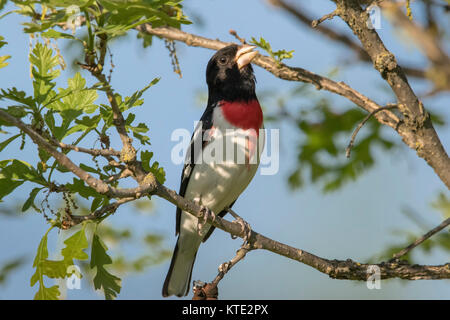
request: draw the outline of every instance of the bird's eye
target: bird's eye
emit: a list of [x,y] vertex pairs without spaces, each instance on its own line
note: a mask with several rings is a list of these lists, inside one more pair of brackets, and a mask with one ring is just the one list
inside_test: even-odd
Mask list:
[[219,58],[219,63],[223,65],[227,63],[228,60],[227,57],[223,56]]

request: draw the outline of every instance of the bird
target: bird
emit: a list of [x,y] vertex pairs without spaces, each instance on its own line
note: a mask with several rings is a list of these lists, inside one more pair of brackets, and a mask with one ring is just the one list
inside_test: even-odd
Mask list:
[[[226,214],[253,178],[258,168],[265,141],[263,113],[255,92],[256,80],[251,63],[257,54],[256,47],[246,44],[238,45],[232,44],[217,51],[208,62],[206,70],[206,80],[208,88],[208,99],[206,108],[192,136],[182,173],[179,194],[186,199],[196,202],[209,213],[217,213],[221,218]],[[200,244],[208,239],[214,229],[209,223],[201,224],[198,218],[177,208],[176,213],[176,233],[178,237],[168,272],[163,285],[162,296],[167,297],[173,295],[180,297],[188,295],[195,260]],[[213,161],[205,160],[207,154]]]

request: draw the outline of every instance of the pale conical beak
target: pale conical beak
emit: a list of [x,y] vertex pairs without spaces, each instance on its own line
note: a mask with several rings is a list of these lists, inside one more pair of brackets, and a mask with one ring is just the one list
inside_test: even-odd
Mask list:
[[246,66],[247,65],[252,62],[252,61],[258,53],[257,51],[253,51],[256,47],[257,46],[246,45],[242,45],[238,50],[236,54],[235,60],[239,69],[239,70]]

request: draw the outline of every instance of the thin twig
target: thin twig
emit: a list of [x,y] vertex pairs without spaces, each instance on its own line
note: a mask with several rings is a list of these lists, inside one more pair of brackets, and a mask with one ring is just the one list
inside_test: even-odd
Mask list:
[[243,44],[247,44],[247,43],[245,39],[246,38],[241,38],[237,33],[235,30],[231,29],[230,28],[229,33],[232,35],[239,41]]
[[349,158],[350,156],[351,150],[353,146],[356,137],[359,131],[370,118],[377,113],[381,111],[386,110],[393,109],[399,107],[396,105],[389,105],[387,106],[381,107],[378,109],[374,110],[367,115],[354,131],[351,137],[351,139],[346,149],[346,157]]
[[330,20],[334,18],[334,17],[338,15],[337,10],[334,11],[330,13],[325,15],[319,19],[313,20],[311,24],[312,27],[315,28],[321,23],[325,21],[326,20]]
[[398,259],[406,254],[432,236],[445,228],[450,225],[450,217],[445,220],[440,224],[439,225],[428,232],[421,237],[417,239],[412,243],[397,253],[392,256],[394,257],[390,260],[392,261]]
[[95,148],[90,149],[81,147],[75,145],[67,144],[55,140],[51,141],[60,147],[60,148],[65,149],[69,149],[78,152],[86,153],[95,156],[120,156],[120,152],[111,148],[109,149],[93,149]]
[[241,219],[242,219],[235,211],[228,207],[227,209],[226,207],[226,211],[230,213],[236,220]]
[[105,178],[104,182],[109,183],[111,183],[119,180],[122,179],[129,177],[133,175],[132,171],[126,168],[124,168],[120,173],[110,176],[106,179]]
[[63,221],[62,220],[62,225],[63,229],[68,229],[72,227],[85,221],[94,220],[106,217],[106,216],[115,212],[118,208],[120,206],[125,203],[132,201],[136,199],[135,197],[130,197],[128,198],[124,198],[117,200],[117,201],[104,206],[103,207],[88,215],[67,215]]
[[216,287],[219,283],[232,267],[233,267],[240,261],[245,258],[246,254],[251,250],[251,248],[250,244],[245,244],[238,249],[235,256],[231,260],[220,265],[218,269],[219,273],[218,274],[212,282]]
[[235,256],[229,261],[221,264],[218,269],[218,273],[214,280],[210,283],[204,283],[200,281],[194,281],[193,291],[194,293],[193,300],[216,300],[218,296],[218,287],[217,287],[219,283],[229,271],[233,267],[240,261],[244,259],[247,253],[252,249],[250,244],[247,243],[238,249]]

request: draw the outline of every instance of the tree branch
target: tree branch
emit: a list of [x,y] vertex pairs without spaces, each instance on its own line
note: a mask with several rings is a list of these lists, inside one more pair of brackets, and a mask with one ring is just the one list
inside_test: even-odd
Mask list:
[[397,105],[388,105],[375,110],[369,113],[357,127],[354,131],[352,135],[349,143],[346,149],[346,157],[349,158],[351,153],[351,150],[353,146],[354,142],[359,131],[372,116],[378,112],[382,111],[383,110],[387,110],[395,108],[397,108]]
[[[310,266],[319,271],[328,275],[332,278],[339,279],[355,280],[366,281],[369,275],[368,268],[372,265],[355,262],[349,259],[345,261],[339,260],[330,260],[322,258],[303,250],[295,248],[271,239],[252,230],[248,242],[252,248],[259,249],[264,249]],[[450,279],[450,264],[434,266],[416,265],[410,265],[406,263],[392,262],[390,263],[383,262],[375,265],[380,268],[380,279],[399,278],[411,280],[424,279]],[[167,200],[177,206],[181,209],[197,217],[201,217],[201,206],[185,199],[172,190],[161,185],[157,187],[156,195]],[[240,225],[216,216],[215,220],[208,217],[207,222],[216,227],[230,234],[244,239],[247,235]]]
[[325,15],[319,19],[315,20],[314,19],[311,23],[312,28],[315,28],[320,24],[326,20],[330,20],[334,18],[334,17],[338,15],[338,14],[335,9],[335,11],[334,11],[330,13]]
[[[367,28],[365,19],[367,15],[358,5],[359,11],[352,15],[361,14],[358,19],[359,32],[363,33],[362,37],[369,55],[373,59],[375,65],[391,86],[398,99],[399,108],[405,118],[401,120],[394,114],[386,109],[373,115],[380,123],[391,127],[401,136],[403,141],[431,166],[446,186],[450,189],[450,160],[435,131],[428,113],[424,109],[412,90],[402,70],[397,64],[395,58],[384,46],[375,31]],[[315,85],[317,89],[322,89],[343,96],[368,112],[381,108],[379,104],[342,82],[336,82],[330,79],[313,73],[304,69],[296,67],[290,67],[282,63],[278,63],[269,57],[259,54],[253,59],[253,63],[265,69],[281,79],[309,83]],[[194,35],[171,27],[152,28],[149,24],[144,24],[135,28],[139,31],[165,38],[186,43],[188,46],[201,47],[217,50],[231,43],[224,42]],[[374,47],[371,46],[370,42],[374,40]],[[356,28],[355,22],[350,23]]]
[[367,23],[369,16],[367,12],[361,8],[360,4],[355,0],[331,0],[336,4],[339,17],[345,21],[359,39],[362,44],[364,49],[370,57],[376,69],[389,85],[396,96],[399,109],[402,113],[404,117],[403,121],[398,125],[397,131],[402,137],[405,143],[417,152],[418,156],[422,158],[433,168],[435,172],[450,190],[450,160],[434,128],[429,115],[424,108],[423,104],[419,100],[410,86],[403,70],[398,64],[394,55],[387,49],[375,30],[368,28]]
[[[348,99],[368,112],[375,110],[382,107],[375,102],[352,88],[343,82],[336,82],[330,79],[313,73],[302,68],[290,67],[282,63],[278,63],[270,57],[258,54],[252,62],[268,71],[283,80],[304,82],[315,85],[318,90],[323,89],[342,96]],[[183,42],[189,46],[200,47],[217,50],[231,44],[231,42],[223,42],[219,40],[215,40],[195,35],[170,27],[165,27],[153,28],[148,24],[144,24],[135,28],[139,31],[154,35],[160,37],[177,41]],[[376,115],[377,120],[391,127],[395,128],[399,120],[393,113],[387,111]]]
[[[268,0],[268,2],[275,6],[284,10],[293,16],[302,24],[311,29],[319,32],[330,39],[344,45],[356,53],[359,59],[365,62],[371,62],[370,58],[363,48],[351,38],[345,34],[323,25],[313,25],[314,20],[307,14],[304,8],[301,8],[297,3],[295,7],[283,0]],[[421,78],[427,78],[427,74],[426,71],[409,66],[405,66],[404,71],[410,76]],[[450,86],[446,90],[450,90]]]
[[194,295],[193,300],[212,300],[217,299],[218,295],[218,287],[217,287],[219,283],[229,271],[233,267],[240,261],[242,261],[250,250],[252,250],[250,244],[243,244],[237,251],[235,256],[231,260],[220,265],[218,269],[218,274],[215,278],[211,283],[203,283],[199,284],[194,281],[194,288],[193,286]]
[[77,152],[86,153],[91,155],[95,157],[96,156],[115,156],[119,157],[121,153],[118,151],[111,148],[107,149],[95,149],[91,148],[91,149],[80,147],[75,145],[67,144],[54,140],[51,142],[58,146],[62,149],[67,149],[72,150]]
[[436,37],[432,36],[417,24],[409,19],[402,11],[397,3],[386,2],[380,4],[386,14],[390,19],[394,25],[406,31],[409,35],[412,41],[416,43],[418,47],[433,65],[432,69],[427,72],[430,79],[434,79],[436,89],[445,90],[450,87],[450,58],[442,48]]
[[92,213],[88,215],[69,215],[64,217],[62,221],[62,229],[68,229],[72,227],[85,221],[96,220],[102,218],[106,218],[106,216],[116,212],[117,209],[123,204],[137,199],[134,197],[130,197],[128,198],[122,198],[117,201],[110,204],[106,205]]
[[400,259],[399,258],[405,255],[413,249],[437,233],[445,228],[450,225],[450,217],[445,220],[440,224],[439,225],[428,232],[421,237],[417,239],[412,243],[408,246],[397,253],[392,256],[394,257],[390,260]]
[[[93,177],[77,166],[64,154],[58,151],[40,135],[30,127],[0,108],[0,118],[17,127],[25,133],[38,145],[55,158],[58,163],[71,171],[96,191],[109,197],[120,199],[116,202],[103,207],[94,213],[93,219],[101,218],[105,214],[113,212],[122,204],[147,195],[155,195],[164,199],[200,219],[204,216],[203,207],[192,201],[185,199],[172,190],[159,183],[152,173],[148,173],[140,186],[136,188],[113,188],[103,181]],[[329,260],[271,239],[251,229],[249,236],[241,224],[226,220],[216,215],[214,219],[209,214],[206,218],[208,223],[230,234],[247,240],[252,249],[264,249],[310,266],[336,279],[360,280],[367,281],[369,264],[363,264],[349,260]],[[380,269],[380,279],[399,278],[412,280],[423,279],[450,279],[450,264],[433,266],[421,265],[410,265],[406,263],[392,262],[376,264]],[[66,226],[75,225],[78,218],[73,217],[74,222]],[[81,217],[78,223],[83,221]]]
[[50,154],[61,165],[65,167],[99,193],[107,196],[111,198],[126,198],[130,197],[139,198],[146,195],[149,195],[155,192],[157,182],[155,178],[151,173],[147,175],[142,184],[135,188],[114,188],[103,181],[95,178],[91,175],[72,162],[65,154],[58,151],[46,140],[38,133],[19,119],[12,116],[4,110],[0,109],[0,119],[2,119],[17,127],[30,137],[34,143],[42,148]]
[[107,49],[107,36],[104,34],[98,34],[99,41],[99,46],[100,56],[97,62],[93,61],[90,57],[92,53],[87,52],[85,59],[86,64],[78,63],[82,68],[87,70],[100,82],[104,85],[106,95],[113,113],[113,122],[119,135],[123,145],[121,153],[121,159],[125,162],[132,163],[136,161],[136,151],[132,144],[132,140],[129,136],[125,126],[125,120],[115,98],[113,90],[108,82],[106,77],[103,73],[104,67],[105,57]]

